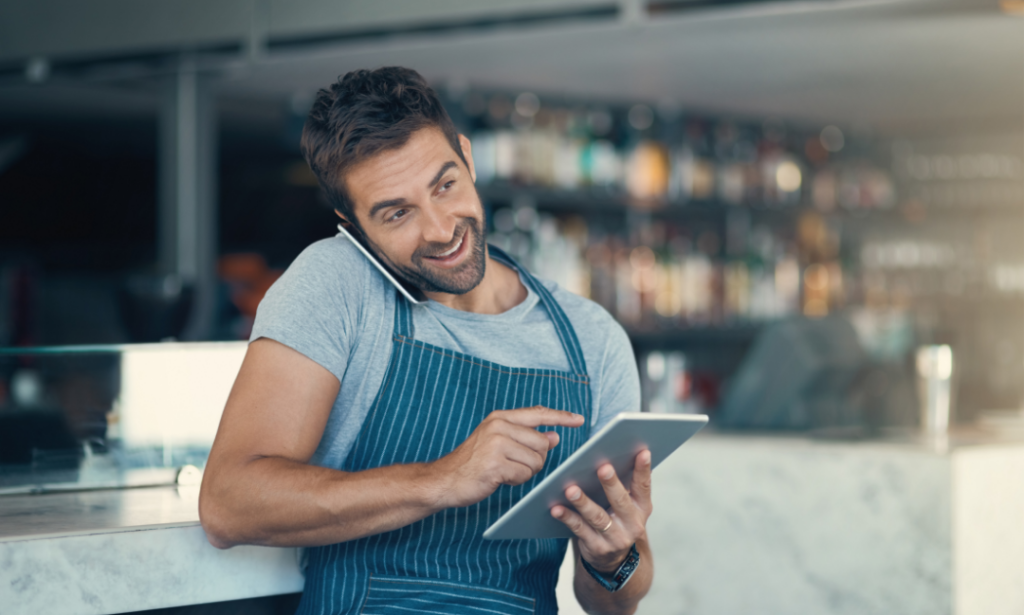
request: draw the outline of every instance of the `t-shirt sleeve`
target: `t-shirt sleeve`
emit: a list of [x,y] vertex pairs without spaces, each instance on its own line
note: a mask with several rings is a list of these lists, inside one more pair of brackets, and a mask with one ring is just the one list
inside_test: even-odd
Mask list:
[[638,412],[641,408],[641,389],[637,365],[631,343],[624,329],[611,316],[606,314],[608,334],[602,359],[594,408],[596,415],[591,433],[595,433],[620,412]]
[[357,259],[334,239],[327,239],[313,244],[303,251],[268,291],[258,307],[250,339],[269,338],[288,346],[316,362],[341,380],[346,368],[359,324],[362,294],[367,286],[361,278],[365,276]]

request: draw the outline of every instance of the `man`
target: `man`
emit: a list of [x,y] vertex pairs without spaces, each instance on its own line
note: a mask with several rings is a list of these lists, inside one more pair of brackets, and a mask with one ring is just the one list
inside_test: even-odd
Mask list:
[[[602,308],[535,277],[484,241],[485,225],[468,138],[458,134],[435,94],[417,72],[399,67],[349,73],[318,95],[303,132],[302,151],[345,225],[385,264],[430,299],[417,305],[408,301],[344,238],[323,239],[306,249],[268,293],[259,308],[246,357],[226,407],[203,482],[199,513],[211,544],[223,548],[242,543],[307,547],[306,585],[299,613],[556,613],[554,589],[568,540],[485,541],[481,533],[616,413],[639,408],[639,383],[627,335]],[[644,527],[651,512],[649,451],[637,455],[631,492],[626,491],[608,464],[597,470],[613,508],[607,512],[573,486],[566,491],[574,510],[556,505],[551,513],[572,530],[576,568],[573,587],[580,603],[590,612],[631,613],[649,588],[654,570]]]

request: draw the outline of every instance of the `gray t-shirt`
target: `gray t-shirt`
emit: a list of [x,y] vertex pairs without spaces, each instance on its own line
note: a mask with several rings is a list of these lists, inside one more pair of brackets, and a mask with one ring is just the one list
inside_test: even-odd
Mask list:
[[[304,250],[260,302],[250,340],[266,337],[291,347],[321,365],[338,378],[341,385],[322,438],[311,462],[324,467],[340,468],[359,433],[381,384],[391,357],[396,290],[345,238],[336,237],[315,242]],[[508,366],[569,371],[569,363],[553,324],[538,296],[531,290],[524,302],[497,316],[456,310],[431,301],[413,307],[413,337],[423,342]],[[551,281],[542,280],[566,313],[580,342],[592,384],[592,434],[619,412],[640,410],[640,385],[634,356],[626,332],[600,305],[563,290]]]

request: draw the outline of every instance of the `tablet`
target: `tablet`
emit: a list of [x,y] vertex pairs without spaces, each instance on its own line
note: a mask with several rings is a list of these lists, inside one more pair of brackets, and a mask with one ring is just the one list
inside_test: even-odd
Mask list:
[[608,508],[608,502],[596,472],[597,468],[607,462],[611,463],[624,486],[629,489],[636,455],[645,448],[651,451],[652,469],[708,423],[707,415],[677,414],[621,413],[585,442],[580,448],[485,531],[482,537],[493,540],[573,537],[572,532],[560,521],[551,516],[550,509],[557,504],[562,504],[571,510],[575,510],[563,493],[572,484],[579,486],[591,499],[604,508]]

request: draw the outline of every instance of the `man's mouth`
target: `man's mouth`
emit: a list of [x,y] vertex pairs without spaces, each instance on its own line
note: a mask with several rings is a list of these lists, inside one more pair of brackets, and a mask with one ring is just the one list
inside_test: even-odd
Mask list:
[[466,238],[469,232],[468,227],[460,239],[453,247],[446,251],[436,255],[424,257],[438,264],[451,264],[457,261],[465,252],[464,247],[466,243]]

